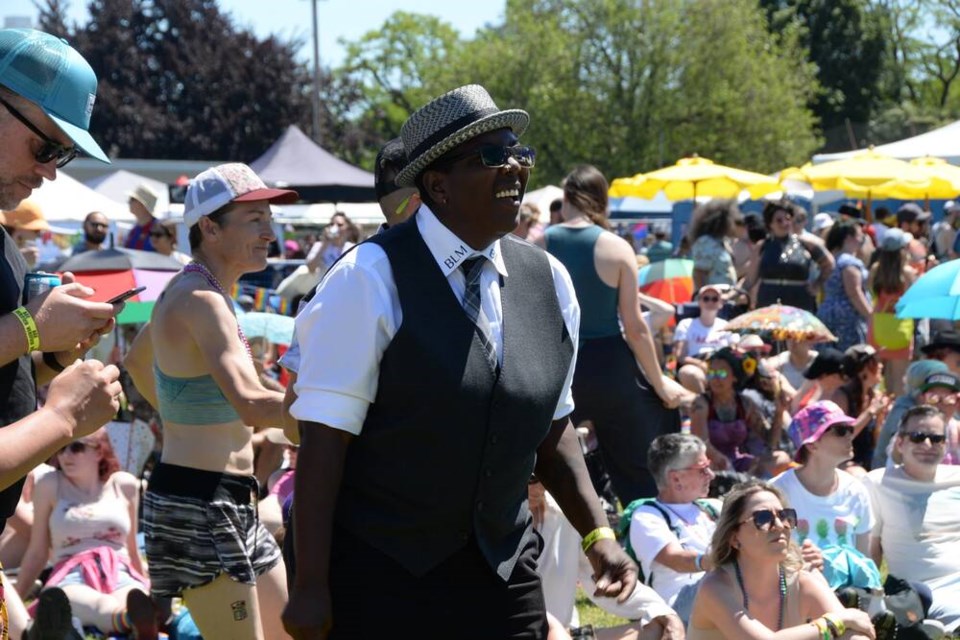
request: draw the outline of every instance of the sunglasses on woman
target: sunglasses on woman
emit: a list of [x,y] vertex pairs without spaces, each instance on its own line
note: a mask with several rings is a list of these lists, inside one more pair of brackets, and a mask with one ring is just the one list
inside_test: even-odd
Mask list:
[[85,452],[90,445],[81,441],[75,441],[65,447],[59,451],[62,454],[68,451],[74,454],[79,454]]
[[533,147],[522,145],[509,146],[497,145],[484,145],[466,153],[449,158],[450,163],[478,154],[484,166],[490,168],[500,168],[508,164],[510,158],[514,158],[522,168],[531,168],[535,167],[536,153]]
[[840,424],[833,424],[829,429],[835,436],[840,437],[845,437],[849,436],[853,434],[855,429],[852,425]]
[[160,231],[151,231],[148,235],[152,238],[169,238],[170,234]]
[[769,529],[776,519],[789,528],[796,528],[797,524],[797,513],[795,509],[791,508],[785,508],[778,511],[768,509],[764,509],[753,512],[750,517],[741,521],[741,524],[752,520],[755,527],[759,530],[765,530]]
[[725,379],[728,377],[729,373],[726,369],[708,369],[707,374],[706,373],[708,379]]
[[720,298],[716,296],[701,296],[700,299],[701,302],[714,303],[719,302]]
[[34,155],[35,160],[42,165],[56,159],[56,168],[61,168],[70,162],[78,155],[79,151],[75,146],[67,147],[49,137],[7,101],[0,98],[0,102],[6,110],[43,141],[43,145]]
[[934,434],[917,431],[910,432],[901,432],[901,435],[908,439],[912,444],[922,444],[926,439],[930,441],[931,445],[938,445],[943,444],[946,440],[946,435],[942,434]]

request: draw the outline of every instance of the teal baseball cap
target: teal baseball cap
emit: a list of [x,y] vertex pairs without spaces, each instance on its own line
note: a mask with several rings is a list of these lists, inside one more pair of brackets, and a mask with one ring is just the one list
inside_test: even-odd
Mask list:
[[37,30],[29,29],[1,29],[0,34],[0,84],[39,106],[85,154],[109,164],[110,160],[88,132],[97,90],[97,78],[89,63],[63,39]]

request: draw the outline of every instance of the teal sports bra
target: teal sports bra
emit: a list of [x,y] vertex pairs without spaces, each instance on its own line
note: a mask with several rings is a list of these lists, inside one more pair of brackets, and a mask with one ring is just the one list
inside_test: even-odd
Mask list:
[[211,375],[183,378],[170,376],[164,373],[154,363],[154,370],[159,413],[163,421],[192,425],[220,424],[240,420],[239,415],[224,395]]

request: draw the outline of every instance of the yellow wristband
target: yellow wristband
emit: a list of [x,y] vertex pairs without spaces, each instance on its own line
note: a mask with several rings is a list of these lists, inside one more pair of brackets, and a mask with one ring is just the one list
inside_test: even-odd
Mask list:
[[584,552],[588,551],[598,540],[605,539],[616,540],[616,533],[609,527],[599,527],[588,533],[583,539],[581,545]]
[[831,635],[827,624],[825,620],[821,617],[814,620],[810,622],[816,627],[820,640],[831,640]]
[[845,624],[843,622],[836,614],[830,613],[825,613],[822,617],[830,628],[831,633],[834,634],[834,638],[838,638],[844,634],[846,630]]
[[25,307],[22,306],[15,309],[13,312],[23,327],[28,343],[28,352],[31,352],[40,350],[40,340],[38,328],[31,314]]

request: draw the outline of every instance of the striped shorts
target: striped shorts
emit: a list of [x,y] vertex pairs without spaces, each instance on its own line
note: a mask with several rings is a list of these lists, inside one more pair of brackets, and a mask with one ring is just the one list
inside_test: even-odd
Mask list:
[[225,474],[160,463],[150,478],[143,502],[143,527],[145,535],[145,546],[153,595],[168,597],[182,596],[182,591],[208,584],[224,573],[235,581],[255,585],[256,578],[274,567],[280,560],[280,548],[257,518],[257,483],[254,477]]

